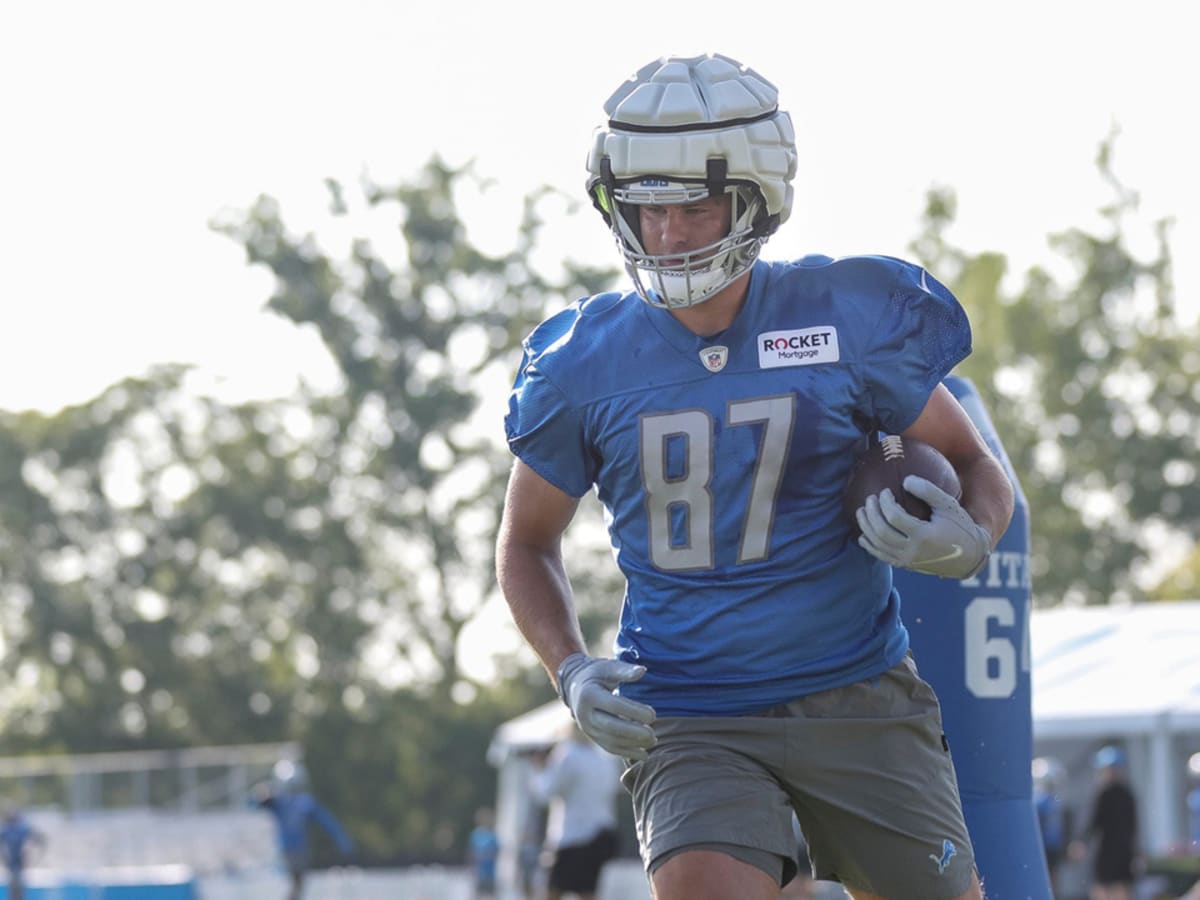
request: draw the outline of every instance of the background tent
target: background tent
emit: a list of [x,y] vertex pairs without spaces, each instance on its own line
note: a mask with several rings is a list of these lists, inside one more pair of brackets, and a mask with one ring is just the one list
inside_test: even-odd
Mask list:
[[1060,761],[1067,776],[1062,791],[1079,825],[1086,815],[1093,780],[1092,759],[1097,749],[1112,742],[1126,750],[1131,782],[1138,797],[1144,850],[1157,855],[1181,848],[1187,841],[1186,795],[1188,757],[1200,750],[1200,601],[1057,609],[1034,611],[1031,630],[1032,684],[1035,754]]

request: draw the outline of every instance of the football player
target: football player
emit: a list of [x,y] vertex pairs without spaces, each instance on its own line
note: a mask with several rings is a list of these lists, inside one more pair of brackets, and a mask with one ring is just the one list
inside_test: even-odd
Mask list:
[[[791,212],[797,157],[792,123],[769,80],[727,56],[664,58],[642,68],[608,99],[588,157],[587,190],[617,243],[634,290],[586,297],[545,321],[527,339],[504,423],[514,462],[497,545],[497,575],[514,620],[541,660],[584,733],[624,759],[642,854],[657,900],[775,899],[797,868],[792,813],[801,823],[816,878],[839,880],[856,899],[980,898],[981,891],[936,696],[916,671],[892,582],[892,565],[961,580],[980,570],[1013,513],[1012,484],[942,379],[971,349],[966,313],[948,290],[917,265],[881,256],[765,262],[759,251]],[[605,508],[612,543],[627,584],[613,658],[590,657],[581,635],[560,544],[581,496],[594,488]],[[888,492],[871,496],[857,514],[863,534],[857,541],[840,513],[842,487],[869,431],[900,433],[934,445],[952,462],[962,481],[962,502],[911,475],[904,486],[933,508],[928,522],[911,517]]]
[[348,859],[354,848],[352,840],[336,817],[309,792],[307,770],[301,763],[284,758],[275,764],[271,783],[256,786],[254,796],[255,804],[273,815],[279,843],[290,878],[289,900],[300,900],[311,863],[309,827],[316,824],[333,839],[343,859]]
[[0,857],[8,871],[8,885],[7,900],[25,900],[25,870],[34,854],[44,853],[47,847],[46,835],[30,823],[16,805],[6,804],[0,817]]

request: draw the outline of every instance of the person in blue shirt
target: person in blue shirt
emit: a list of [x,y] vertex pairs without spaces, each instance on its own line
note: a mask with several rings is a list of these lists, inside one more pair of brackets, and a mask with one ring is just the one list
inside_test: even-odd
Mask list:
[[5,807],[0,825],[0,853],[8,872],[8,900],[24,900],[24,870],[29,861],[31,851],[35,848],[43,853],[47,843],[45,835],[29,823],[17,807]]
[[499,840],[495,827],[494,811],[489,807],[478,809],[475,816],[475,825],[468,837],[468,855],[472,870],[474,887],[473,898],[493,898],[496,892],[497,865],[500,848]]
[[274,767],[272,783],[260,785],[255,792],[255,802],[261,808],[271,813],[275,821],[280,846],[289,874],[291,883],[289,900],[299,900],[311,862],[309,828],[314,825],[320,827],[332,838],[343,857],[349,857],[353,851],[353,843],[337,818],[309,792],[307,774],[302,764],[291,760],[282,760]]
[[[586,297],[548,318],[527,337],[504,423],[514,460],[497,540],[496,574],[515,623],[541,661],[580,728],[599,745],[624,758],[641,853],[656,900],[774,900],[797,868],[792,813],[800,822],[816,878],[840,881],[856,900],[945,900],[982,896],[937,699],[911,658],[892,566],[963,580],[979,572],[1011,519],[1015,497],[1006,474],[942,379],[971,349],[970,326],[958,300],[922,267],[883,255],[763,262],[759,250],[790,213],[797,157],[793,127],[772,83],[738,61],[717,54],[657,59],[623,82],[607,102],[588,157],[588,191],[623,256],[634,290]],[[580,497],[595,490],[626,587],[612,659],[592,656],[584,644],[561,546]],[[932,507],[929,521],[908,515],[889,491],[869,497],[852,524],[841,513],[842,491],[856,457],[877,431],[931,443],[952,462],[963,484],[961,501],[916,477],[903,486]]]
[[1070,826],[1066,809],[1059,794],[1061,767],[1055,760],[1040,757],[1032,761],[1034,807],[1039,824],[1046,863],[1051,885],[1057,884],[1058,872],[1067,854]]

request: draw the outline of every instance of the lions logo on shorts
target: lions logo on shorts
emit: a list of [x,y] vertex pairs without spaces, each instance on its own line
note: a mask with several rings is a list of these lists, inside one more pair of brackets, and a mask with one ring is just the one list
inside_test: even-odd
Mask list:
[[933,853],[929,854],[929,858],[934,861],[938,868],[939,875],[944,873],[952,857],[958,854],[953,842],[945,838],[943,842],[941,856],[939,857]]

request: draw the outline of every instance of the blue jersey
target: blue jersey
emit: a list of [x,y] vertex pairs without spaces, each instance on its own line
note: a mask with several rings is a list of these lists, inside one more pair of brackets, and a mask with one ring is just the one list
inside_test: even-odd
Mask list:
[[1065,849],[1066,840],[1064,816],[1064,810],[1058,796],[1052,792],[1034,788],[1034,805],[1041,832],[1043,845],[1048,857],[1062,853]]
[[29,844],[43,840],[41,834],[19,815],[6,818],[0,826],[0,854],[3,858],[4,865],[12,872],[19,872],[24,868],[26,851]]
[[493,829],[480,826],[472,830],[469,836],[470,857],[473,865],[477,881],[490,883],[495,881],[499,851],[499,842],[497,834]]
[[510,448],[525,464],[569,495],[581,496],[594,486],[606,512],[611,541],[627,586],[615,648],[618,658],[647,666],[645,678],[621,687],[621,694],[652,705],[662,715],[736,715],[754,712],[804,695],[877,675],[900,661],[909,646],[889,568],[858,547],[841,512],[842,489],[870,430],[901,432],[915,421],[939,381],[970,351],[970,328],[960,304],[920,267],[887,257],[807,258],[794,263],[755,263],[744,306],[728,330],[702,338],[633,294],[607,293],[580,301],[544,322],[527,339],[505,422]]
[[310,823],[317,824],[329,834],[343,854],[351,852],[353,845],[349,837],[335,817],[308,792],[274,794],[259,803],[275,816],[278,829],[278,836],[281,848],[285,854],[307,850],[308,839],[307,830]]

